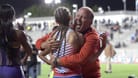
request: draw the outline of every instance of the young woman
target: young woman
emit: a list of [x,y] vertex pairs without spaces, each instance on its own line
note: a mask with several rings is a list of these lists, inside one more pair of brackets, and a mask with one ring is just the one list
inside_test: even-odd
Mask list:
[[[51,36],[55,38],[57,41],[61,41],[61,45],[59,45],[60,47],[55,51],[47,50],[47,49],[43,51],[39,54],[39,57],[44,61],[49,64],[50,63],[50,59],[49,61],[45,56],[50,53],[48,52],[51,51],[51,55],[52,55],[57,58],[58,58],[69,55],[74,54],[73,52],[78,52],[83,44],[83,39],[82,35],[76,32],[72,29],[69,26],[71,18],[71,14],[68,8],[64,7],[58,7],[55,12],[55,19],[56,21],[59,25],[53,32]],[[80,70],[81,72],[81,69],[79,65],[77,68],[70,68],[57,65],[56,64],[53,68],[54,73],[54,77],[52,78],[82,78],[81,74]]]
[[[31,54],[31,49],[28,43],[27,44],[27,40],[24,33],[23,32],[19,30],[15,30],[12,23],[14,18],[15,18],[15,11],[13,7],[11,5],[7,4],[2,4],[4,5],[0,5],[0,78],[23,78],[23,75],[21,69],[20,70],[20,65],[26,61],[28,56]],[[24,57],[21,60],[20,57],[20,47],[21,45],[24,49],[26,53]]]

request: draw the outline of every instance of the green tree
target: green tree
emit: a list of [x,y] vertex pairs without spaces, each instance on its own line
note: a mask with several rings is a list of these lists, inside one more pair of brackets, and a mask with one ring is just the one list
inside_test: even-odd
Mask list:
[[27,12],[31,12],[32,13],[31,17],[42,17],[49,16],[53,16],[54,11],[57,7],[61,6],[65,6],[69,8],[70,10],[71,8],[72,7],[68,4],[66,3],[63,3],[59,4],[54,4],[56,5],[50,4],[48,5],[44,4],[46,5],[42,4],[38,5],[34,5],[24,10],[23,14],[22,15],[28,14],[27,13]]
[[97,12],[98,10],[98,6],[96,5],[95,4],[92,8],[94,12]]

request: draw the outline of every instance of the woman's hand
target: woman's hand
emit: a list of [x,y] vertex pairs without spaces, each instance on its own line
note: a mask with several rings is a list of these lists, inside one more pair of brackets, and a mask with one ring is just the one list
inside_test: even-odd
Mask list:
[[53,38],[49,38],[49,39],[41,44],[41,49],[42,47],[45,51],[45,49],[51,49],[49,50],[53,51],[57,50],[60,46],[58,46],[62,43],[59,41],[55,41],[57,40]]

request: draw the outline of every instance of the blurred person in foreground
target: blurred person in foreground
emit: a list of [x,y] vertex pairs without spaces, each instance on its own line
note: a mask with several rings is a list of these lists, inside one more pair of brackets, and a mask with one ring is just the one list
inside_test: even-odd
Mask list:
[[[71,55],[66,56],[59,58],[52,58],[54,59],[50,62],[56,65],[68,67],[75,67],[81,65],[81,70],[83,77],[84,78],[99,78],[101,77],[100,68],[100,63],[98,57],[101,53],[105,47],[106,45],[106,34],[104,33],[99,36],[99,35],[96,30],[92,27],[91,26],[93,21],[94,15],[92,9],[91,9],[88,7],[81,7],[78,11],[75,18],[75,24],[72,26],[71,27],[80,33],[83,34],[84,38],[84,43],[79,52],[76,53]],[[60,44],[53,39],[48,37],[51,37],[49,36],[45,36],[45,38],[38,39],[36,43],[36,47],[39,49],[50,49],[48,48],[55,50],[53,49],[57,49],[58,45]],[[100,46],[100,42],[102,41],[101,48]]]
[[29,76],[32,78],[37,78],[37,57],[38,51],[33,43],[32,45],[31,43],[32,47],[32,56],[31,54],[30,59],[27,63],[28,71]]
[[[20,66],[21,66],[21,64],[25,63],[29,55],[31,55],[31,49],[28,43],[27,42],[26,36],[25,35],[22,31],[18,30],[16,30],[13,28],[13,24],[12,23],[15,17],[15,11],[13,7],[11,6],[13,5],[6,4],[2,4],[4,5],[0,5],[0,78],[24,78],[23,73]],[[21,60],[20,57],[20,49],[21,45],[23,47],[26,53],[24,57]]]

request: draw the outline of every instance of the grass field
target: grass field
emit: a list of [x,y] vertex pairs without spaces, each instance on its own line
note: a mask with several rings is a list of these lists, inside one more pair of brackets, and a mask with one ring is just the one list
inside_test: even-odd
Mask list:
[[[105,68],[105,64],[101,64],[101,69],[102,77],[100,78],[128,78],[129,75],[134,75],[138,78],[138,64],[113,64],[112,67],[112,72],[113,73],[109,74],[104,73]],[[50,67],[48,65],[44,64],[42,64],[41,69],[41,75],[37,77],[40,78],[48,78],[48,76],[47,76],[50,71]]]

